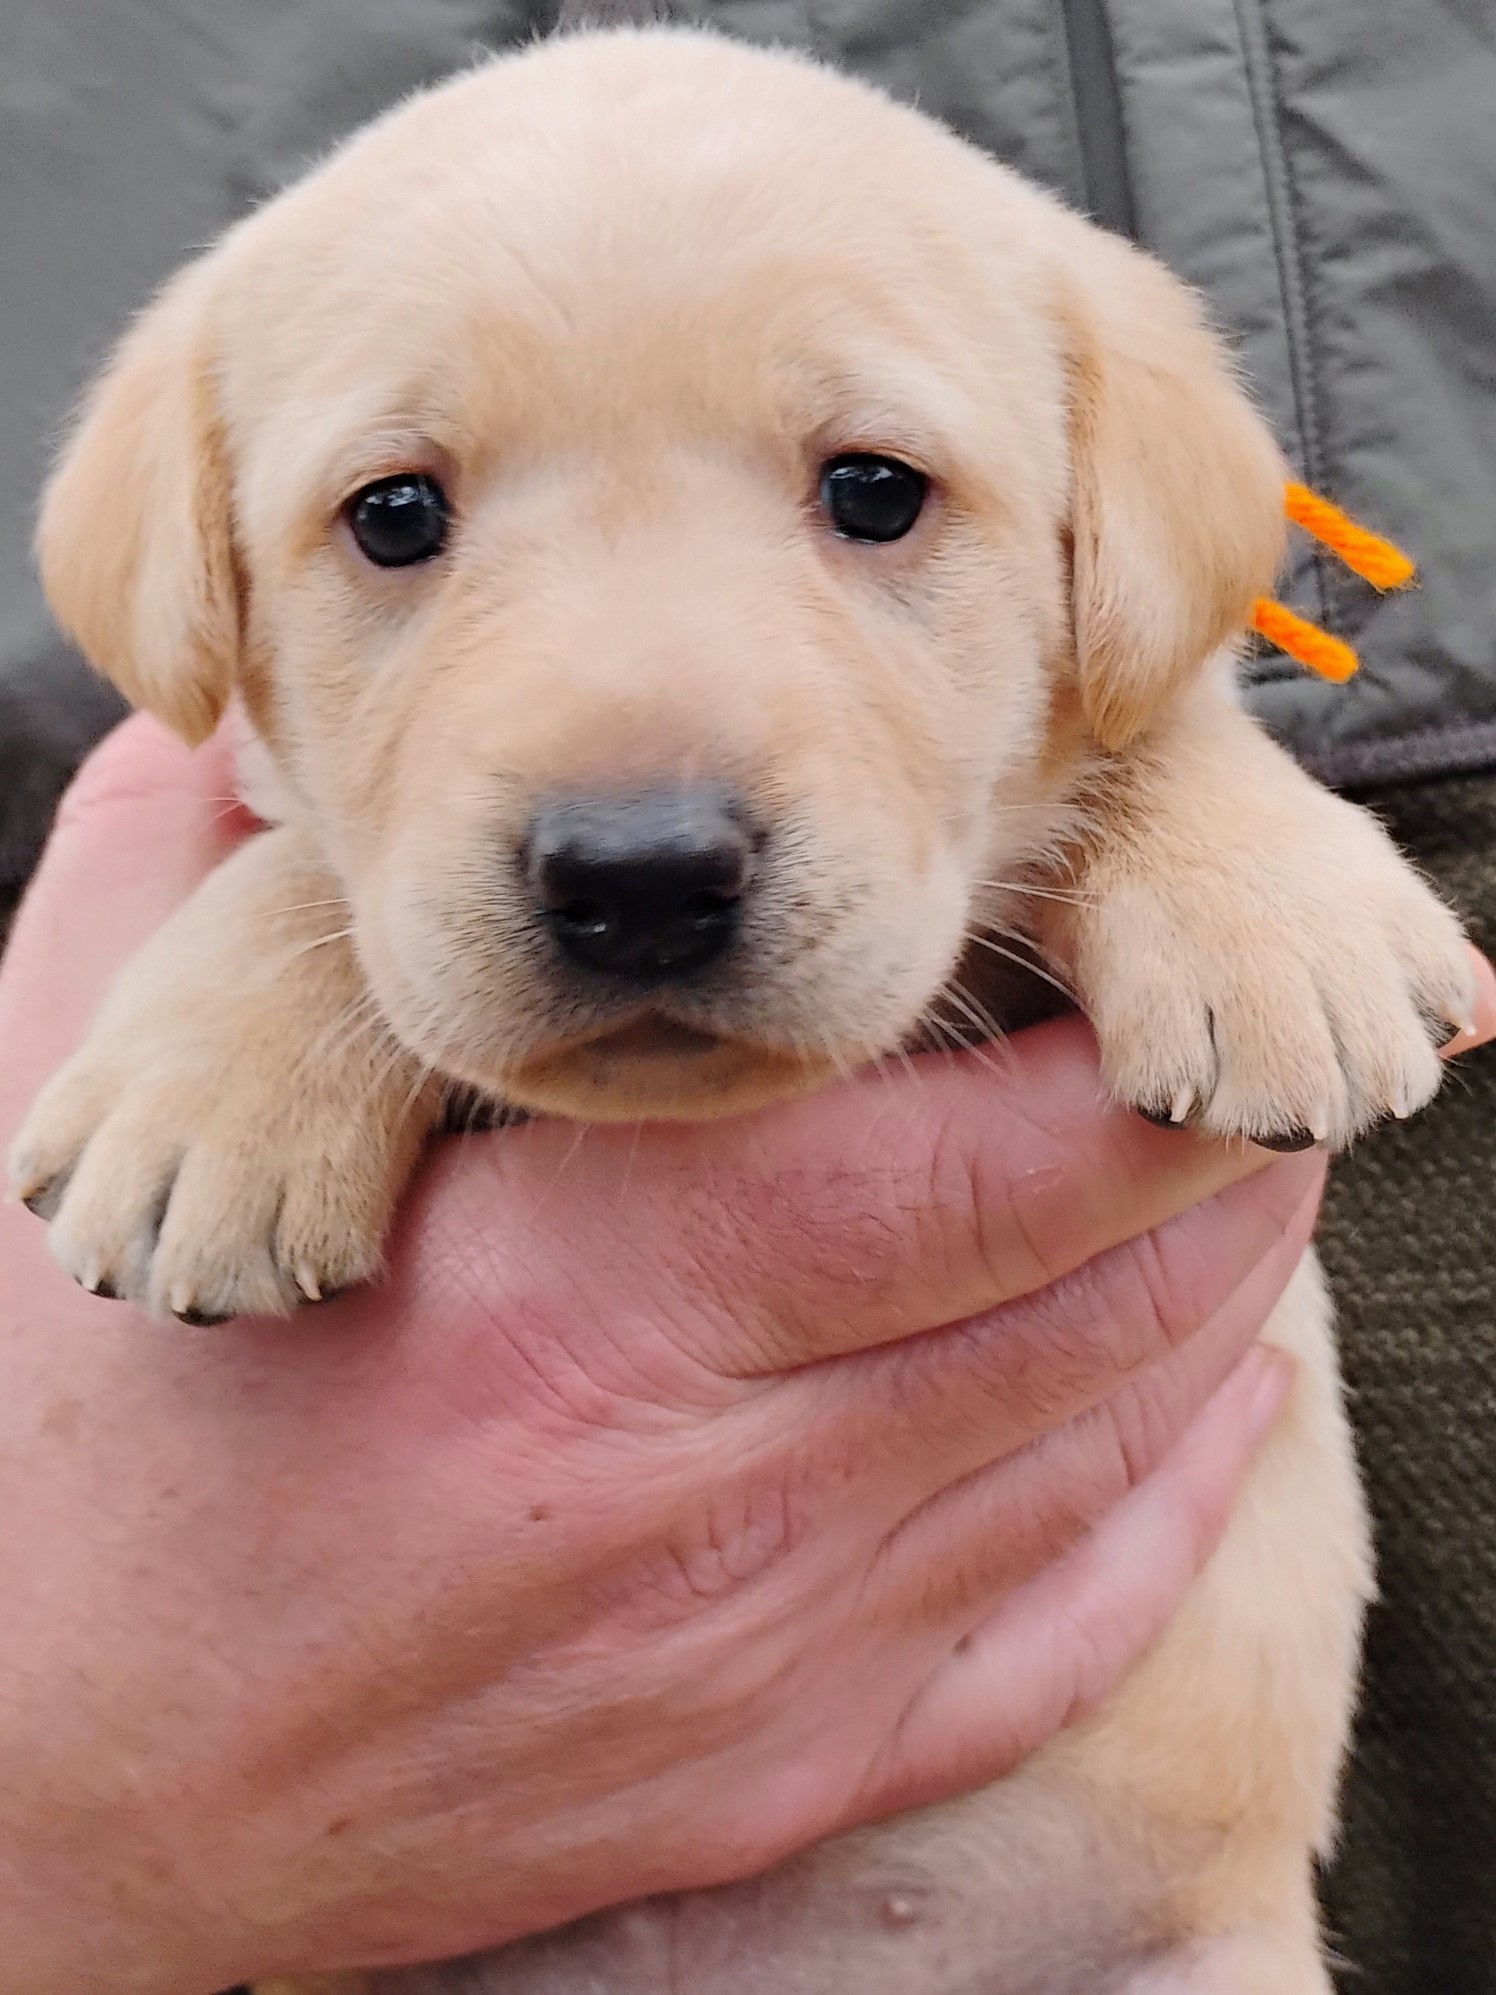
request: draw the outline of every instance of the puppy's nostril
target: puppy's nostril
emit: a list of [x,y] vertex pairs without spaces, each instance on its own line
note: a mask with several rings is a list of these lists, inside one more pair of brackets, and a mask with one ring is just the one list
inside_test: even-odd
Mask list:
[[533,821],[524,861],[531,896],[564,953],[590,970],[652,983],[687,974],[718,957],[733,939],[752,864],[752,845],[733,799],[713,789],[657,790],[633,797],[556,800],[542,807]]
[[647,977],[666,976],[698,967],[727,946],[736,925],[736,897],[701,894],[681,903],[679,908],[604,905],[582,900],[544,910],[551,929],[568,954],[596,970]]

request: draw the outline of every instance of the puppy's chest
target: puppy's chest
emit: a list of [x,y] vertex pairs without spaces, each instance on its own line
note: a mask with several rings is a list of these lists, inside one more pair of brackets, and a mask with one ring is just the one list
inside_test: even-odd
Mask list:
[[549,1935],[465,1960],[371,1977],[367,1995],[827,1995],[834,1990],[866,1995],[1110,1995],[1125,1988],[1144,1960],[1121,1921],[1135,1932],[1147,1922],[1148,1880],[1127,1877],[1077,1808],[1055,1793],[1029,1793],[1023,1776],[943,1808],[827,1845],[760,1878],[710,1891],[670,1896],[595,1915]]
[[994,1960],[990,1934],[979,1940],[965,1915],[943,1922],[927,1910],[919,1929],[900,1936],[876,1930],[881,1920],[897,1925],[907,1901],[894,1897],[894,1913],[872,1911],[856,1933],[818,1912],[815,1931],[778,1932],[771,1938],[741,1931],[711,1935],[678,1931],[674,1908],[642,1907],[605,1918],[601,1930],[570,1947],[562,1940],[536,1959],[498,1953],[440,1966],[378,1976],[368,1984],[368,1995],[819,1995],[855,1989],[858,1995],[1111,1995],[1124,1989],[1144,1962],[1112,1937],[1072,1929],[1033,1934],[1032,1949],[1012,1930],[1005,1936],[1007,1960]]

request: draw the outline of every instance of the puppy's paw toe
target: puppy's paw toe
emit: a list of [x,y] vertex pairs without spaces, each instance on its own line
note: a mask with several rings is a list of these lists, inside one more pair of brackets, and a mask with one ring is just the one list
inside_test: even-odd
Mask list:
[[267,1085],[230,1083],[213,1090],[150,1063],[137,1072],[91,1062],[85,1049],[41,1097],[12,1151],[11,1173],[16,1193],[49,1224],[49,1246],[61,1266],[86,1289],[198,1326],[248,1315],[282,1315],[378,1275],[381,1238],[414,1142],[392,1147],[389,1116],[362,1118],[346,1105],[317,1104]]
[[1386,1117],[1407,1117],[1433,1098],[1443,1074],[1437,1048],[1471,1015],[1474,981],[1460,925],[1368,821],[1354,849],[1358,879],[1337,899],[1306,892],[1301,906],[1278,878],[1255,895],[1247,881],[1231,898],[1214,888],[1193,911],[1174,881],[1167,896],[1140,889],[1118,896],[1088,932],[1083,981],[1110,1089],[1153,1121],[1201,1128],[1284,1152],[1319,1144],[1338,1149]]
[[185,1154],[163,1211],[145,1299],[150,1308],[188,1322],[218,1322],[237,1315],[279,1315],[374,1279],[381,1269],[380,1236],[386,1212],[383,1200],[373,1207],[346,1196],[333,1171],[318,1172],[316,1156],[289,1151],[265,1157],[257,1170],[247,1169],[243,1158],[200,1143]]
[[107,1141],[112,1103],[121,1090],[121,1077],[109,1067],[78,1058],[53,1079],[21,1127],[8,1158],[12,1191],[35,1215],[49,1223],[49,1244],[60,1265],[90,1292],[113,1299],[138,1297],[146,1278],[164,1194],[176,1164],[173,1150],[152,1144],[146,1131],[122,1153]]
[[1216,1089],[1218,1067],[1212,1010],[1205,992],[1184,975],[1156,981],[1120,959],[1098,977],[1088,998],[1088,1007],[1100,1044],[1105,1078],[1112,1094],[1161,1127],[1184,1127],[1197,1122]]

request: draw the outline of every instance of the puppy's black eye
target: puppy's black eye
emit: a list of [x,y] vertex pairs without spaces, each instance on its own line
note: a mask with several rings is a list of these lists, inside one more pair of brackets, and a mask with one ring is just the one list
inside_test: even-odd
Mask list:
[[401,473],[373,482],[356,492],[345,508],[350,529],[359,548],[369,560],[380,567],[400,567],[430,560],[443,549],[448,535],[448,507],[442,488],[426,474]]
[[822,467],[820,479],[820,503],[837,532],[848,539],[870,542],[890,542],[907,535],[918,519],[927,493],[928,479],[919,471],[897,459],[868,453],[847,453],[831,458]]

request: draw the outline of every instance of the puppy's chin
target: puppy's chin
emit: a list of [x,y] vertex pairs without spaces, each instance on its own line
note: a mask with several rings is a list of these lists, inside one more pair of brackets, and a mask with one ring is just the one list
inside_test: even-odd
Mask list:
[[835,1072],[833,1060],[707,1033],[662,1017],[643,1017],[589,1041],[541,1053],[508,1071],[502,1091],[505,1102],[527,1111],[581,1121],[706,1120],[741,1114],[824,1084]]

